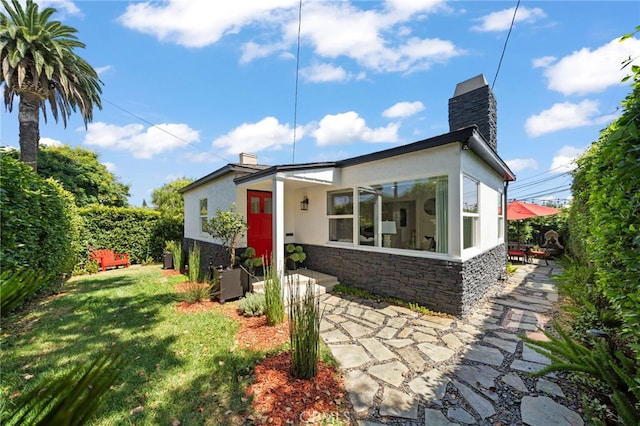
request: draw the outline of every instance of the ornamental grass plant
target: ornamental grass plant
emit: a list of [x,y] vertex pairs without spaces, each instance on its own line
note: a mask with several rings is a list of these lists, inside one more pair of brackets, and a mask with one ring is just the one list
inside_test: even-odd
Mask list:
[[319,300],[315,293],[315,286],[311,280],[307,280],[306,285],[300,283],[300,279],[297,274],[295,278],[288,277],[287,282],[289,293],[289,331],[292,363],[291,368],[293,377],[304,379],[309,379],[315,377],[318,371],[320,336],[320,322],[321,316]]
[[267,263],[263,261],[264,267],[264,283],[266,316],[268,325],[277,325],[283,322],[285,309],[281,281],[277,271],[273,267],[272,263]]

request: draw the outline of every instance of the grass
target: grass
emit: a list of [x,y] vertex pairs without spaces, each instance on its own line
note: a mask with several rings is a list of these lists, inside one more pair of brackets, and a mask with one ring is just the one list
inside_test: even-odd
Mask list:
[[10,315],[2,320],[1,352],[2,376],[0,395],[5,413],[21,403],[20,395],[70,371],[76,366],[97,357],[116,344],[127,344],[125,354],[126,361],[108,398],[91,425],[146,425],[169,424],[178,419],[182,424],[215,425],[232,424],[251,407],[244,394],[253,368],[263,354],[233,349],[237,324],[216,310],[199,313],[183,313],[176,310],[175,283],[184,281],[184,276],[162,277],[160,266],[146,266],[74,278],[62,288],[66,293],[40,302],[23,312]]

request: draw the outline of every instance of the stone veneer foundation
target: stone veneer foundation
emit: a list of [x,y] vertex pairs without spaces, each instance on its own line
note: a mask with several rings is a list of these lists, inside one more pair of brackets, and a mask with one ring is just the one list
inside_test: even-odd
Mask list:
[[501,245],[464,262],[380,253],[342,248],[311,245],[303,245],[307,257],[304,266],[310,269],[336,276],[340,283],[360,288],[379,295],[399,298],[405,301],[417,303],[435,311],[461,316],[465,314],[489,289],[497,284],[505,269],[507,260],[505,246]]
[[[357,287],[378,295],[398,298],[408,302],[417,303],[435,311],[460,316],[468,312],[486,293],[489,289],[497,284],[505,269],[507,260],[505,245],[500,245],[464,262],[380,253],[344,248],[301,244],[307,256],[303,266],[312,270],[336,276],[340,283]],[[220,245],[197,241],[201,251],[201,270],[205,271],[211,261],[213,266],[226,265],[226,253]],[[194,239],[184,239],[185,255],[193,245]],[[243,250],[239,249],[236,253],[238,257]]]

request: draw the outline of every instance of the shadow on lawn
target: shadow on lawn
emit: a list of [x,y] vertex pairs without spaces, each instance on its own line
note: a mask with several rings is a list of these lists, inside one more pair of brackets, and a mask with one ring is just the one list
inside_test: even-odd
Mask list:
[[[151,294],[143,289],[135,289],[140,282],[139,275],[133,274],[98,275],[94,278],[87,277],[67,283],[59,294],[40,301],[3,319],[2,329],[3,367],[3,390],[8,395],[24,394],[27,389],[36,386],[45,386],[51,378],[79,364],[90,360],[114,345],[125,347],[126,366],[120,373],[110,398],[118,398],[118,394],[127,395],[126,400],[132,404],[145,398],[141,390],[148,380],[148,376],[160,362],[180,366],[181,360],[169,349],[177,338],[171,335],[159,338],[150,331],[162,321],[161,310],[176,300],[169,285],[159,286]],[[20,398],[12,398],[8,405],[20,404]]]
[[[129,270],[113,271],[73,279],[63,287],[63,293],[49,298],[3,321],[3,364],[4,370],[2,395],[7,396],[37,386],[44,386],[51,377],[91,358],[114,345],[126,345],[125,354],[126,361],[104,405],[97,414],[97,424],[169,424],[177,419],[183,424],[237,425],[243,423],[250,401],[244,395],[251,378],[251,372],[262,354],[232,349],[236,324],[220,312],[210,311],[198,314],[176,313],[174,308],[178,298],[175,292],[176,279],[163,278],[154,267],[133,268]],[[14,398],[4,409],[19,403],[20,398]]]

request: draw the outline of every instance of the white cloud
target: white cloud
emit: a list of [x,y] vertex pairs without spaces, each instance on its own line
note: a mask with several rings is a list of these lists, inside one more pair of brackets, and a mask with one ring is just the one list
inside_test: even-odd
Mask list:
[[[547,61],[546,65],[542,65],[545,69],[544,74],[548,81],[548,88],[559,92],[565,95],[581,95],[601,92],[613,85],[621,84],[621,79],[630,72],[628,68],[621,69],[621,63],[630,57],[635,59],[634,64],[639,65],[638,52],[640,52],[640,39],[630,38],[621,43],[617,38],[594,50],[583,48],[568,55],[555,62]],[[534,64],[541,63],[540,59],[534,60]]]
[[545,57],[535,58],[532,60],[532,64],[533,68],[544,68],[548,67],[554,62],[558,59],[557,58],[553,56],[543,56]]
[[321,119],[316,129],[312,131],[312,135],[319,146],[338,145],[343,145],[358,141],[375,143],[376,142],[398,142],[399,123],[391,123],[387,126],[373,129],[368,127],[365,120],[353,111],[333,115],[327,115]]
[[584,149],[570,146],[563,146],[553,158],[551,166],[549,171],[555,173],[562,173],[570,171],[576,168],[575,160],[584,152]]
[[538,167],[537,160],[530,158],[528,159],[514,159],[506,161],[507,164],[512,171],[516,173],[523,170],[530,169],[537,169]]
[[525,129],[529,137],[538,137],[550,133],[564,129],[575,128],[595,124],[601,124],[604,119],[600,114],[597,101],[584,100],[578,104],[567,102],[554,104],[551,108],[543,111],[540,114],[529,117],[525,123]]
[[307,81],[312,82],[321,82],[344,81],[350,78],[349,74],[341,67],[337,67],[330,64],[322,63],[324,64],[317,64],[301,69],[300,72],[301,77]]
[[65,144],[64,143],[58,140],[44,137],[41,137],[38,144],[50,147],[57,147],[62,146]]
[[112,66],[108,65],[106,66],[95,68],[95,70],[99,77],[100,76],[101,76],[107,72],[112,68],[110,67]]
[[[482,17],[476,19],[476,21],[480,21],[480,25],[474,26],[472,28],[473,30],[483,32],[499,32],[506,31],[510,28],[514,13],[515,6],[511,8],[491,13]],[[547,16],[541,8],[531,8],[521,7],[517,10],[514,23],[533,23]]]
[[382,112],[382,116],[389,118],[403,118],[411,116],[425,109],[424,105],[421,101],[409,102],[399,102]]
[[102,163],[106,168],[108,171],[113,173],[114,172],[117,170],[117,166],[112,162],[105,162],[103,163]]
[[[409,38],[411,31],[405,24],[413,24],[425,18],[425,14],[448,9],[443,1],[420,0],[411,2],[395,0],[385,2],[382,8],[364,10],[357,7],[358,2],[308,2],[304,4],[301,43],[310,45],[316,55],[324,60],[345,57],[353,60],[363,67],[380,72],[403,72],[429,68],[432,64],[445,62],[465,53],[447,40]],[[164,3],[146,2],[130,4],[123,15],[119,16],[119,22],[131,29],[154,36],[161,40],[189,47],[202,47],[215,43],[227,34],[237,34],[251,26],[252,37],[261,42],[249,41],[242,46],[241,63],[276,54],[291,59],[288,50],[295,46],[298,39],[298,0],[268,0],[249,2],[237,2],[226,5],[216,3],[215,13],[203,13],[209,6],[209,0],[170,0]]]
[[[256,123],[245,123],[237,127],[226,134],[214,140],[212,144],[214,148],[223,148],[227,154],[238,154],[242,152],[248,152],[255,153],[269,149],[280,149],[284,146],[289,145],[293,143],[293,129],[287,124],[280,124],[276,118],[272,117],[266,117]],[[305,132],[304,128],[298,127],[295,135],[298,139],[303,137]]]
[[277,0],[222,2],[215,2],[215,10],[211,11],[212,3],[208,0],[171,0],[167,2],[159,3],[150,1],[130,4],[123,15],[118,18],[121,23],[128,28],[152,35],[163,41],[170,41],[188,47],[203,47],[214,43],[227,34],[236,34],[244,27],[255,22],[265,25],[270,22],[277,22],[282,19],[280,15],[284,9],[291,9],[298,4],[298,0]]
[[149,159],[157,154],[168,152],[199,140],[199,132],[192,129],[187,125],[174,123],[162,124],[147,128],[140,124],[131,124],[124,126],[119,126],[102,122],[89,123],[83,144],[98,146],[105,149],[130,151],[135,158]]
[[74,2],[69,0],[41,0],[37,2],[41,12],[44,8],[51,7],[64,14],[75,15],[81,15],[80,9],[76,6]]

